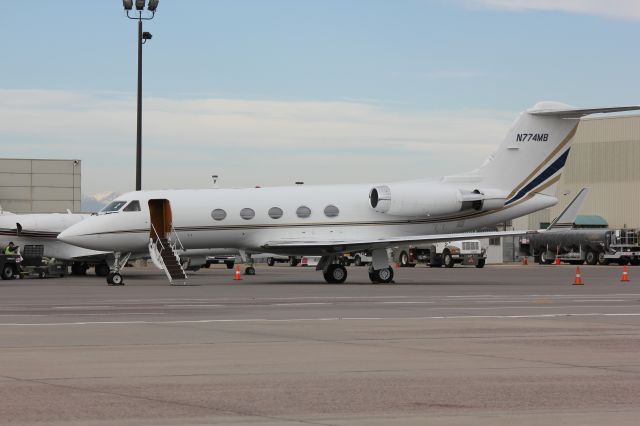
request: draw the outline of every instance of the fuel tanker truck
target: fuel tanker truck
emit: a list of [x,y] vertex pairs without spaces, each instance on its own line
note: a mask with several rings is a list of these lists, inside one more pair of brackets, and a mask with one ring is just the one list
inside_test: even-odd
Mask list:
[[616,263],[622,265],[639,263],[640,256],[639,233],[638,229],[610,229],[605,226],[592,228],[581,228],[575,224],[578,211],[589,192],[589,188],[584,188],[554,222],[545,230],[537,233],[527,234],[521,237],[519,250],[521,256],[533,256],[535,260],[541,264],[552,264],[557,257],[562,262],[578,265],[585,263],[590,265]]

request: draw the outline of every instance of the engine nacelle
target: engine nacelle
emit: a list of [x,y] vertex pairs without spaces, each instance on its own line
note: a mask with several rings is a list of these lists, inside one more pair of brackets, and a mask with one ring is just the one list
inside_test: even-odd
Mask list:
[[485,211],[493,210],[503,207],[506,200],[506,194],[497,190],[464,190],[434,182],[407,182],[388,185],[383,185],[372,188],[369,194],[370,205],[375,211],[395,216],[410,217],[439,216],[448,215],[468,210]]

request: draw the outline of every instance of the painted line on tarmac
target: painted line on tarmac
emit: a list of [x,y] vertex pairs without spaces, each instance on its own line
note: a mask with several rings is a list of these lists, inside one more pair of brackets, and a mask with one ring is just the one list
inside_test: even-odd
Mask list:
[[520,315],[465,315],[443,316],[403,317],[337,317],[315,318],[270,319],[262,318],[230,319],[175,320],[163,321],[146,321],[142,320],[132,321],[109,321],[38,323],[0,323],[0,326],[50,326],[105,325],[131,325],[186,324],[232,323],[267,323],[290,322],[314,322],[343,321],[375,321],[398,320],[437,320],[460,319],[534,319],[557,318],[584,317],[631,317],[640,316],[640,312],[635,313],[566,313],[544,314]]
[[62,310],[67,309],[112,309],[116,308],[113,306],[101,305],[103,306],[97,305],[80,305],[76,306],[53,306],[49,309],[58,309]]
[[[283,303],[264,305],[248,305],[253,307],[272,306],[297,306],[318,305],[332,305],[332,303],[326,302],[303,302],[299,303]],[[233,305],[227,305],[230,306],[235,306]]]

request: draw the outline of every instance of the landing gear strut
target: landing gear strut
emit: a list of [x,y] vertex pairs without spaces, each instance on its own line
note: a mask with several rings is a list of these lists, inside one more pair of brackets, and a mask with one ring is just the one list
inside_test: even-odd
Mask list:
[[108,285],[116,285],[114,286],[124,285],[124,283],[120,270],[125,266],[131,255],[131,252],[121,257],[121,252],[115,252],[114,257],[113,266],[111,266],[110,271],[106,278]]
[[393,283],[394,270],[389,265],[389,258],[386,249],[376,249],[372,251],[372,263],[369,269],[369,277],[372,283]]
[[255,275],[256,273],[253,260],[250,254],[243,250],[239,251],[240,258],[243,263],[247,264],[244,274],[247,275]]

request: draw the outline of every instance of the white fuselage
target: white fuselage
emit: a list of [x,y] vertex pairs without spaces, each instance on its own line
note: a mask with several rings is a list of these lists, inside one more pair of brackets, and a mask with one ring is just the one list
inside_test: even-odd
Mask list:
[[[272,241],[356,240],[427,234],[431,235],[475,230],[554,205],[557,199],[541,194],[533,194],[518,202],[490,212],[463,212],[433,218],[426,214],[413,217],[396,217],[377,212],[370,206],[369,195],[372,185],[338,185],[333,186],[308,186],[225,189],[145,191],[125,194],[117,199],[124,201],[138,200],[142,210],[129,212],[121,211],[92,217],[73,227],[73,234],[63,233],[60,237],[70,243],[91,249],[131,252],[145,250],[149,244],[150,232],[150,217],[148,199],[165,199],[170,201],[174,228],[181,242],[187,250],[223,247],[260,251]],[[279,253],[292,255],[321,254],[314,248],[292,252],[282,249]],[[211,212],[221,208],[227,215],[221,220],[214,220]],[[325,213],[326,206],[335,206],[338,210],[337,216],[328,217]],[[253,218],[243,219],[240,212],[244,209],[252,209],[255,214]],[[269,210],[275,207],[282,210],[282,217],[270,218]],[[296,212],[302,207],[307,207],[311,212],[308,217],[299,217]]]
[[0,245],[4,246],[10,241],[19,246],[32,245],[42,245],[44,249],[44,256],[63,260],[69,260],[86,257],[104,255],[104,252],[79,247],[69,244],[57,239],[58,234],[68,228],[90,217],[88,214],[39,213],[17,214],[5,213],[0,216]]

